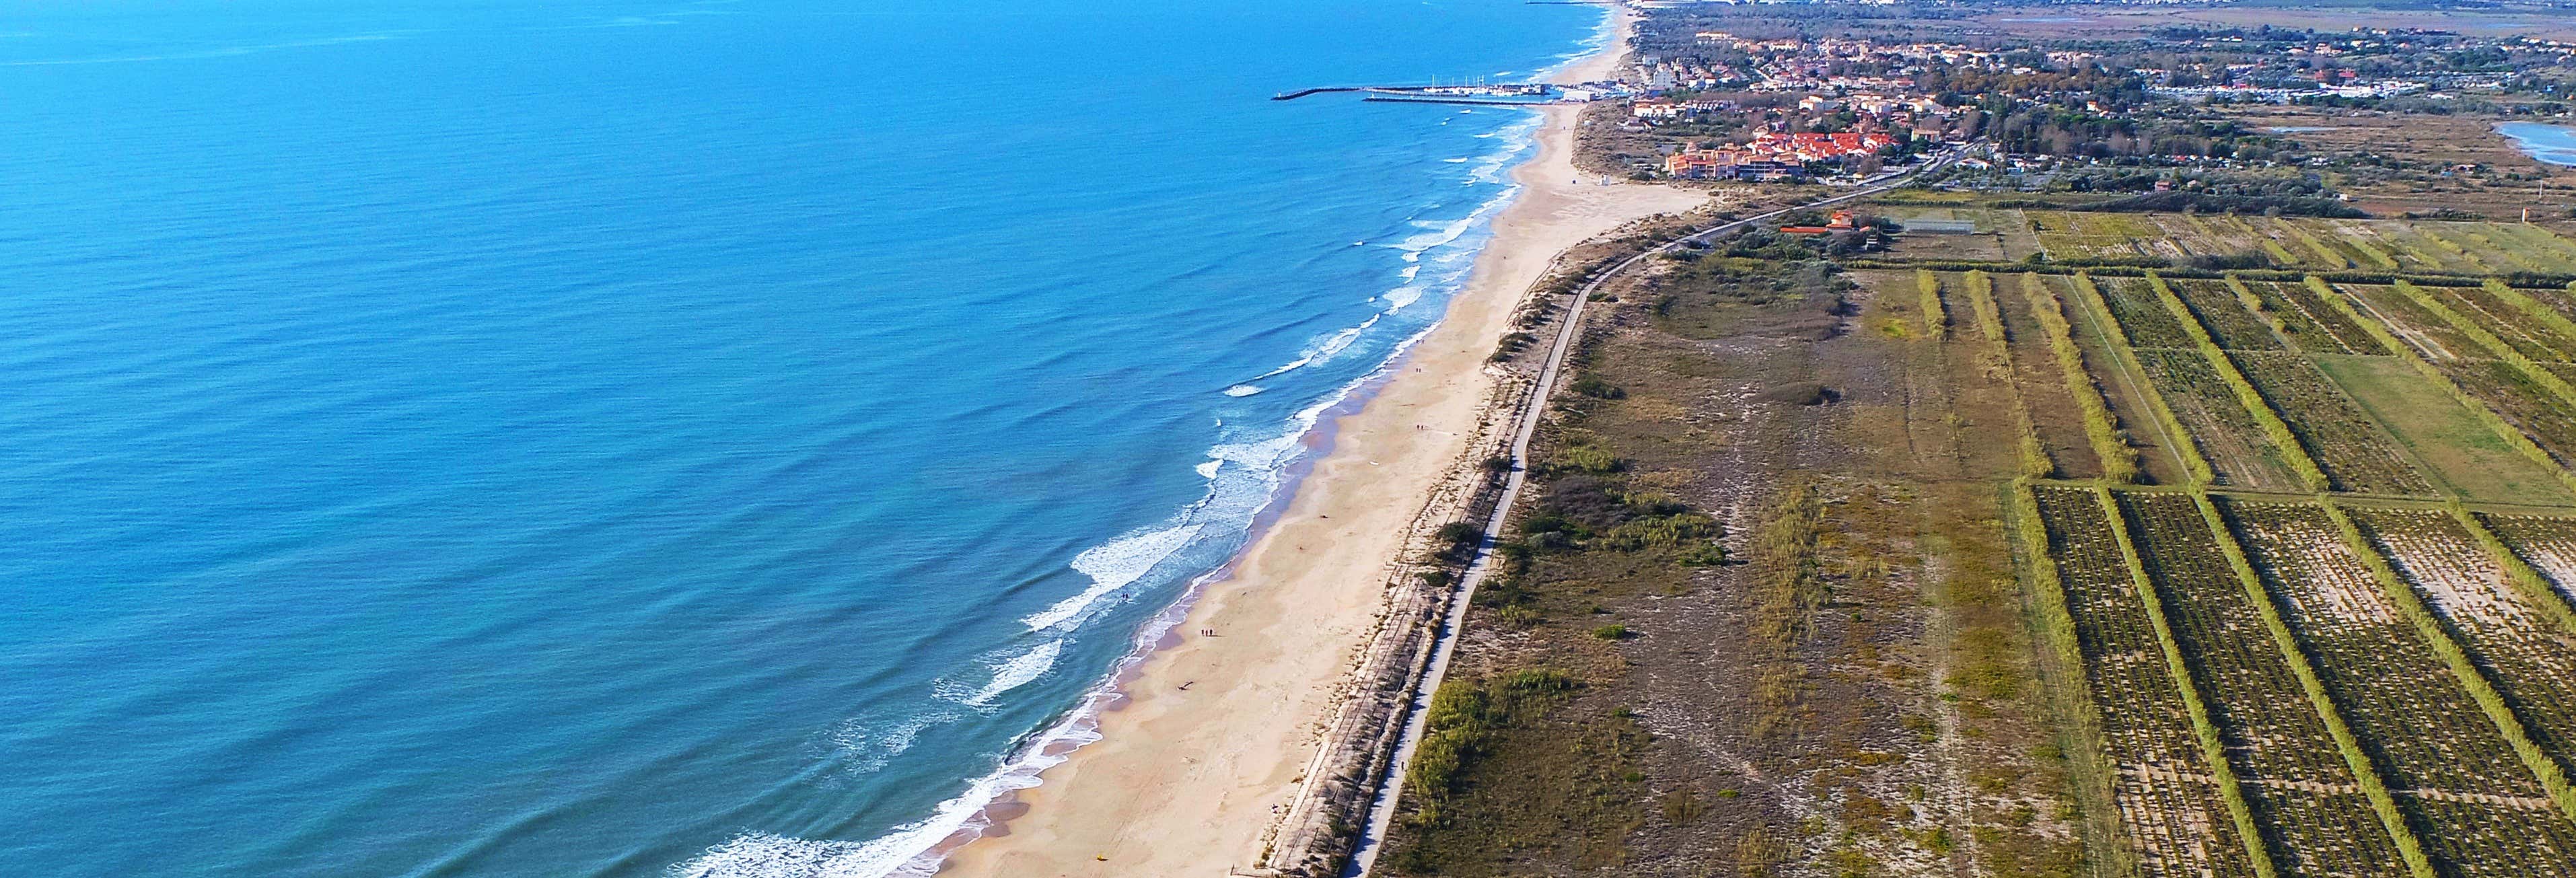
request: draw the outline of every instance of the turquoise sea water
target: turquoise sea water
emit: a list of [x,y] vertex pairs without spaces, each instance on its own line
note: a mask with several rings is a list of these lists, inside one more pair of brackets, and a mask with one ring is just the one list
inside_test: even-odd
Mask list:
[[1481,75],[1518,80],[1579,50],[1599,10],[1505,0],[1091,3],[759,0],[720,3],[105,0],[7,6],[0,28],[0,374],[0,774],[0,863],[44,876],[877,875],[896,869],[1039,764],[1037,745],[1085,739],[1079,706],[1197,577],[1221,565],[1318,439],[1308,428],[1427,325],[1462,276],[1531,122],[1523,114],[1267,96],[1302,86]]
[[2507,123],[2498,126],[2498,131],[2515,141],[2517,147],[2525,153],[2542,162],[2555,165],[2576,166],[2576,127],[2533,123]]

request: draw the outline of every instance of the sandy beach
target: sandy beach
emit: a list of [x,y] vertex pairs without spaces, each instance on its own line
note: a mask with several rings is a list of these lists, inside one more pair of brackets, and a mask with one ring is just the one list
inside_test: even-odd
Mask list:
[[[1460,459],[1468,437],[1485,418],[1493,381],[1484,364],[1526,291],[1558,252],[1636,218],[1700,205],[1704,194],[1648,185],[1605,185],[1576,171],[1571,160],[1576,108],[1550,107],[1539,133],[1539,155],[1515,169],[1519,197],[1497,215],[1468,287],[1452,301],[1446,319],[1398,364],[1397,372],[1361,410],[1336,422],[1332,449],[1315,466],[1277,522],[1242,554],[1233,577],[1211,585],[1178,628],[1181,642],[1150,657],[1124,689],[1129,703],[1101,718],[1102,738],[1043,775],[1043,786],[1021,792],[1006,825],[952,853],[942,874],[968,876],[1217,876],[1254,862],[1276,806],[1287,800],[1316,743],[1316,731],[1381,603],[1386,570],[1426,497]],[[1607,78],[1626,41],[1630,13],[1620,8],[1615,39],[1559,73],[1560,82]]]

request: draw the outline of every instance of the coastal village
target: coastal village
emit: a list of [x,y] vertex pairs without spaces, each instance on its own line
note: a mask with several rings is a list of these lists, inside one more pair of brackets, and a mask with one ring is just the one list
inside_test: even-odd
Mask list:
[[[1709,5],[1675,4],[1659,10],[1619,78],[1568,89],[1563,99],[1603,102],[1614,109],[1592,119],[1616,135],[1602,138],[1604,170],[1640,180],[1851,183],[1949,145],[1976,144],[1975,154],[1960,163],[1953,185],[2027,191],[2090,185],[2085,168],[2158,168],[2140,190],[2211,185],[2196,172],[2343,168],[2376,160],[2293,142],[2302,125],[2249,125],[2249,117],[2345,114],[2442,118],[2483,111],[2539,117],[2563,115],[2576,80],[2576,38],[2532,34],[2479,36],[2425,27],[2352,26],[2345,30],[2172,24],[2127,41],[2087,39],[2038,44],[2001,39],[1989,28],[1953,28],[1969,38],[1922,39],[1924,27],[1888,28],[1884,36],[1818,30],[1828,17],[1805,12],[1731,13]],[[2436,177],[2475,177],[2480,162],[2448,162],[2431,169]],[[1824,4],[1802,8],[1853,10],[1852,5]]]

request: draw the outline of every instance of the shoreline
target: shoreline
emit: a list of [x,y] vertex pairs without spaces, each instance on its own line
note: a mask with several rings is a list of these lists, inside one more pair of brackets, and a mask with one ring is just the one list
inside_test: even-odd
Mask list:
[[[1632,220],[1697,205],[1704,195],[1663,187],[1586,184],[1571,163],[1579,106],[1543,109],[1534,155],[1512,167],[1517,193],[1496,215],[1466,287],[1453,296],[1442,319],[1353,395],[1358,407],[1336,406],[1308,437],[1325,447],[1250,544],[1171,609],[1182,617],[1095,699],[1094,740],[1038,774],[1041,784],[1006,795],[985,809],[986,826],[977,837],[943,845],[942,875],[1051,875],[1218,874],[1251,864],[1319,742],[1317,733],[1347,678],[1352,658],[1383,612],[1386,572],[1404,550],[1414,516],[1457,468],[1470,440],[1498,416],[1486,358],[1528,290],[1559,252]],[[1599,46],[1550,70],[1550,81],[1604,79],[1623,57],[1635,13],[1614,5]]]
[[[2536,122],[2507,121],[2495,124],[2494,131],[2508,139],[2519,153],[2540,164],[2557,167],[2576,168],[2576,125]],[[2548,129],[2555,134],[2528,135],[2511,130],[2520,127]]]

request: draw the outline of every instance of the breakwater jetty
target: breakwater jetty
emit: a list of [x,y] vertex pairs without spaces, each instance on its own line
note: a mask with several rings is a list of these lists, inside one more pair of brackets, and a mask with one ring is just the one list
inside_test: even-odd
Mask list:
[[1271,100],[1278,101],[1286,101],[1322,93],[1352,92],[1365,91],[1367,87],[1318,87],[1304,89],[1292,92],[1283,92],[1275,94]]
[[[1500,85],[1392,85],[1315,87],[1273,94],[1273,101],[1288,101],[1317,94],[1359,92],[1371,95],[1371,100],[1378,100],[1381,96],[1416,99],[1438,99],[1446,101],[1473,101],[1487,103],[1511,103],[1508,98],[1541,99],[1554,97],[1559,93],[1549,85],[1532,83]],[[1534,101],[1524,100],[1517,103],[1530,103]]]

